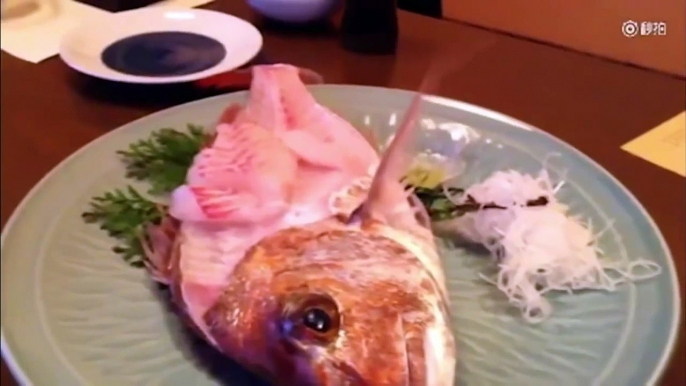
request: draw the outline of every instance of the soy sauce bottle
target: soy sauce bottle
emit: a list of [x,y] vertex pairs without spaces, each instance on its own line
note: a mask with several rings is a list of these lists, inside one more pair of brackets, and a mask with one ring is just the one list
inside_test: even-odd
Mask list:
[[342,20],[340,35],[342,47],[347,50],[360,53],[371,54],[392,54],[396,52],[398,37],[398,26],[396,0],[347,0]]

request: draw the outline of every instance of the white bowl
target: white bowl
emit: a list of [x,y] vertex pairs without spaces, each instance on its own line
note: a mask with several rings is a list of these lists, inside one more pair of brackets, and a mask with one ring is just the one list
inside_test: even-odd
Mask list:
[[[166,7],[152,7],[110,14],[88,21],[67,33],[62,40],[59,54],[63,61],[72,68],[87,75],[118,82],[145,84],[157,84],[187,82],[201,79],[237,68],[251,60],[262,47],[262,35],[253,25],[232,15],[207,10]],[[102,59],[103,51],[113,43],[128,37],[151,32],[183,32],[201,35],[212,39],[224,47],[225,55],[217,64],[204,70],[184,75],[160,76],[147,76],[135,75],[119,72],[107,66]]]
[[342,0],[246,0],[253,10],[270,19],[290,23],[307,23],[322,20],[330,16],[341,4]]

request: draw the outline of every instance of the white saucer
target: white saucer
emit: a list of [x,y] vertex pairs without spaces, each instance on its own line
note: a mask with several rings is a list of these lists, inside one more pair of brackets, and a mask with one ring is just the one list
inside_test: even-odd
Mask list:
[[[163,84],[193,81],[238,68],[253,58],[260,50],[263,42],[262,35],[252,24],[231,15],[202,9],[180,9],[165,7],[152,7],[111,14],[91,20],[67,33],[60,44],[60,56],[67,65],[80,72],[98,78],[119,82],[153,84]],[[118,71],[105,64],[102,58],[103,52],[114,43],[128,37],[154,32],[186,32],[210,38],[217,42],[225,51],[223,58],[210,67],[188,74],[159,76],[135,75]]]

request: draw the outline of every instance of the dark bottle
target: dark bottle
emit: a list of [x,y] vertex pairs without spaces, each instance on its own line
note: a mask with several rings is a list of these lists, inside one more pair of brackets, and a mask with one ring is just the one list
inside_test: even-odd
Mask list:
[[398,24],[396,6],[396,0],[347,0],[345,10],[343,15],[340,34],[341,43],[344,49],[355,52],[373,54],[391,54],[396,51],[398,36]]

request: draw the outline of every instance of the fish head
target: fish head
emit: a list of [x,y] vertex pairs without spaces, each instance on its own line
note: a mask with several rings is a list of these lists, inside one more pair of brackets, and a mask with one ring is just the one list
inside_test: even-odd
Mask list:
[[[346,216],[331,218],[304,226],[279,230],[254,245],[231,273],[226,291],[205,316],[212,340],[217,347],[243,365],[263,375],[275,384],[325,386],[449,386],[454,382],[455,360],[455,342],[450,328],[445,282],[426,213],[420,205],[407,205],[408,194],[401,183],[411,164],[422,92],[415,95],[397,131],[374,171],[370,186],[359,206]],[[422,90],[438,82],[435,74],[423,81]],[[422,209],[424,221],[419,221],[416,209]]]
[[277,383],[324,386],[331,385],[383,385],[432,386],[451,385],[454,366],[454,343],[448,324],[447,311],[439,287],[418,258],[397,242],[378,233],[340,227],[317,226],[280,231],[260,242],[239,265],[232,276],[232,282],[239,283],[224,295],[207,317],[215,340],[224,352],[264,374]]
[[401,281],[385,278],[366,283],[362,286],[338,283],[334,277],[318,282],[310,283],[286,295],[281,306],[282,313],[279,319],[279,342],[294,353],[291,357],[298,371],[299,384],[320,385],[439,385],[428,380],[432,377],[440,378],[438,374],[453,365],[450,358],[453,344],[446,318],[438,306],[432,306],[431,291],[419,293],[407,288]]

